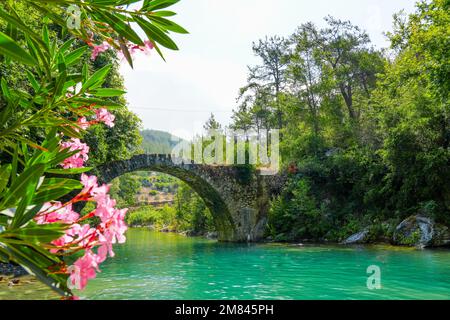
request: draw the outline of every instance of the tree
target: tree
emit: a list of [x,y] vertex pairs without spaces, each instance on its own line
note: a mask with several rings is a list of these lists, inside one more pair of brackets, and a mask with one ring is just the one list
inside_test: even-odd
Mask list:
[[265,120],[263,120],[267,126],[268,119],[266,110],[270,108],[275,110],[275,116],[278,128],[283,128],[283,117],[281,107],[278,102],[281,91],[285,88],[286,82],[286,70],[288,63],[288,47],[289,45],[287,40],[278,36],[262,39],[257,43],[253,43],[253,53],[262,60],[262,64],[249,67],[248,85],[240,89],[240,99],[244,98],[244,103],[253,102],[253,104],[262,103],[258,106],[265,111]]
[[415,13],[401,23],[398,16],[394,22],[398,25],[390,36],[393,47],[399,53],[381,80],[373,99],[374,108],[371,119],[378,124],[378,134],[384,139],[380,153],[390,172],[386,179],[392,194],[393,207],[416,208],[431,200],[436,203],[436,217],[442,221],[449,221],[448,211],[450,202],[448,197],[450,186],[448,181],[450,156],[449,147],[450,130],[449,125],[448,78],[444,74],[449,71],[449,54],[446,45],[449,34],[448,25],[450,18],[448,1],[435,0],[431,2],[419,2]]
[[205,131],[214,130],[220,130],[221,128],[221,124],[215,120],[214,114],[211,114],[209,118],[206,122],[203,127]]

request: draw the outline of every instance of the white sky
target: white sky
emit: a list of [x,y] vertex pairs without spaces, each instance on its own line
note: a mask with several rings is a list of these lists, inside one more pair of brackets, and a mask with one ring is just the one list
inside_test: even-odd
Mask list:
[[311,21],[322,27],[324,17],[329,14],[343,20],[349,20],[366,30],[377,47],[389,46],[382,33],[391,30],[393,14],[403,9],[407,12],[414,12],[414,0],[213,0],[183,0],[172,8],[178,15],[171,18],[189,31],[190,35],[174,35],[173,37],[181,51],[164,50],[166,63],[154,52],[149,56],[141,55],[136,56],[134,71],[124,62],[121,68],[125,81],[129,106],[143,121],[143,128],[162,130],[187,139],[200,132],[203,124],[212,112],[223,125],[229,124],[233,108],[236,108],[236,99],[239,88],[246,84],[247,66],[260,63],[252,54],[251,43],[261,38],[274,35],[290,36],[300,24]]

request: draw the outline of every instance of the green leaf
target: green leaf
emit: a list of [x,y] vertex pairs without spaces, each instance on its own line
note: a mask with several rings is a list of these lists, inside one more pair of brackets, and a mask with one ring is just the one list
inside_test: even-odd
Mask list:
[[83,83],[81,91],[85,91],[91,88],[94,88],[102,85],[102,84],[105,80],[112,66],[112,65],[109,64],[96,71],[87,81]]
[[34,65],[38,62],[23,49],[13,40],[7,35],[0,31],[0,53],[12,59],[28,65]]
[[56,189],[70,189],[68,190],[81,189],[82,185],[80,181],[73,179],[61,178],[57,178],[53,177],[51,178],[45,178],[43,182],[39,188],[37,193],[36,196],[41,193],[44,193],[49,190]]
[[12,98],[11,97],[11,93],[9,89],[8,85],[4,77],[3,79],[2,77],[1,82],[1,89],[4,96],[8,99]]
[[67,287],[66,280],[68,275],[52,274],[48,272],[47,268],[58,263],[60,260],[53,260],[46,254],[31,245],[30,248],[13,244],[9,244],[6,246],[0,246],[4,255],[7,254],[15,262],[19,264],[23,267],[30,273],[36,276],[38,280],[42,282],[61,295],[71,295],[71,291]]
[[149,11],[153,11],[161,9],[166,8],[175,4],[179,2],[181,0],[153,0],[155,1],[151,1],[145,6],[145,10]]
[[42,39],[48,49],[50,46],[50,44],[49,33],[47,25],[44,25],[42,31]]
[[104,99],[90,98],[77,97],[70,99],[74,102],[75,102],[86,105],[94,104],[98,107],[102,107],[107,106],[109,110],[110,109],[112,110],[123,107],[123,104],[109,100]]
[[42,175],[45,169],[45,164],[36,164],[24,170],[14,181],[11,186],[6,193],[1,203],[0,208],[14,207],[16,202],[22,195],[26,194],[27,189],[29,185],[33,185]]
[[106,11],[99,11],[101,10],[95,12],[97,16],[98,16],[120,35],[132,42],[138,45],[142,45],[144,44],[142,40],[138,35],[124,20],[126,17],[117,13],[116,14],[112,14]]
[[103,97],[113,97],[120,96],[126,93],[127,92],[122,90],[110,88],[98,88],[100,89],[93,90],[90,92],[96,96]]
[[0,195],[3,190],[4,190],[8,183],[10,176],[12,168],[12,166],[11,164],[7,164],[0,167]]
[[32,73],[28,70],[26,70],[27,74],[27,77],[30,82],[31,85],[35,92],[38,92],[40,87],[40,85],[37,81]]
[[141,27],[148,37],[148,38],[157,42],[163,46],[170,49],[174,50],[178,50],[178,48],[174,41],[168,36],[158,27],[147,21],[137,16],[135,16],[135,20],[138,24]]
[[164,10],[160,11],[152,12],[152,14],[150,15],[162,17],[166,17],[175,16],[176,14],[175,12],[171,11],[162,11]]
[[48,173],[63,175],[71,175],[78,174],[90,171],[94,168],[90,167],[83,167],[85,168],[80,168],[62,169],[49,169],[45,171]]
[[[42,206],[41,204],[33,206],[30,210],[30,208],[26,208],[29,210],[26,210],[20,219],[16,222],[16,226],[19,227],[27,223],[36,216],[39,211],[41,210]],[[15,222],[13,221],[12,221],[13,223]]]
[[79,60],[87,50],[88,48],[87,46],[83,46],[73,51],[66,55],[65,56],[65,61],[67,66],[70,66],[78,62]]
[[120,47],[123,54],[127,61],[131,67],[132,69],[133,67],[133,60],[129,51],[128,47],[127,47],[123,38],[124,37],[120,37],[119,40]]
[[18,238],[31,242],[36,243],[48,243],[56,239],[60,238],[64,234],[65,226],[60,224],[53,223],[51,224],[41,224],[43,225],[32,224],[26,227],[15,229],[11,229],[5,232],[4,237],[8,237],[9,234],[13,235]]
[[37,34],[20,19],[19,15],[14,11],[12,11],[13,15],[11,15],[5,11],[0,7],[0,18],[8,22],[15,27],[18,28],[31,37],[37,41],[45,48],[45,44],[42,40],[38,34]]
[[152,42],[153,46],[159,55],[163,60],[164,61],[166,61],[163,55],[161,50],[157,44],[154,41],[148,40]]
[[149,16],[149,19],[154,22],[154,23],[159,25],[163,28],[177,33],[184,34],[188,34],[189,32],[174,22],[164,18],[160,17],[153,16]]
[[[70,47],[71,47],[75,40],[75,39],[72,38],[67,41],[62,45],[61,46],[59,49],[58,53],[63,54],[63,56]],[[66,60],[67,62],[67,58],[66,56]]]

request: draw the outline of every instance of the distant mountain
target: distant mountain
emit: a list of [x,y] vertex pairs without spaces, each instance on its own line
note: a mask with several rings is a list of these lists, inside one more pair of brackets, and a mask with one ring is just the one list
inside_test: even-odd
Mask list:
[[178,144],[181,139],[167,132],[155,130],[147,130],[149,129],[140,131],[143,138],[142,147],[145,153],[156,154],[170,154],[173,148]]

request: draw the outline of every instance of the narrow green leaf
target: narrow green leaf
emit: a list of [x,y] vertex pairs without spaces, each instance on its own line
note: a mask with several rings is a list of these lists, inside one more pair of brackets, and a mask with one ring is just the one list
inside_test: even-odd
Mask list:
[[70,66],[74,64],[79,61],[79,60],[87,50],[88,47],[87,46],[83,46],[65,55],[65,61],[67,66]]
[[174,41],[168,36],[159,28],[146,20],[143,19],[137,16],[134,16],[135,20],[138,24],[141,27],[148,37],[148,38],[157,42],[163,46],[170,49],[174,50],[178,50],[178,48]]
[[120,35],[132,42],[138,45],[142,45],[144,44],[142,40],[136,32],[124,21],[126,17],[117,13],[113,14],[106,11],[101,10],[96,11],[96,15],[99,16],[102,21],[105,22]]
[[175,4],[179,2],[181,0],[156,0],[149,2],[145,8],[145,9],[149,11],[153,11],[166,8]]
[[28,65],[34,65],[38,62],[23,49],[13,40],[7,35],[0,31],[0,53],[12,59]]
[[126,93],[127,92],[122,90],[110,88],[98,88],[100,89],[93,90],[90,92],[94,95],[100,97],[113,97],[120,96]]
[[3,208],[13,207],[16,202],[22,195],[26,193],[28,185],[33,185],[42,175],[45,169],[45,164],[36,164],[24,170],[22,174],[21,174],[16,178],[7,192],[1,203],[0,207]]
[[166,17],[175,16],[176,14],[175,12],[171,11],[166,11],[162,10],[160,11],[152,12],[151,15],[156,16],[162,17]]
[[85,168],[81,168],[63,169],[49,169],[45,171],[48,173],[49,173],[61,175],[71,175],[78,174],[90,171],[94,168],[90,167],[83,167]]
[[10,164],[6,164],[0,167],[0,194],[6,187],[8,183],[10,176],[12,168],[12,165]]
[[174,32],[182,34],[188,34],[189,32],[179,25],[174,22],[164,18],[150,15],[149,18],[152,21],[156,24],[160,25],[161,27]]
[[94,88],[100,86],[104,81],[112,66],[109,64],[96,71],[87,81],[83,83],[82,88],[81,90],[84,91],[89,90],[87,89]]

